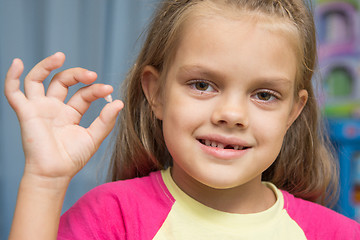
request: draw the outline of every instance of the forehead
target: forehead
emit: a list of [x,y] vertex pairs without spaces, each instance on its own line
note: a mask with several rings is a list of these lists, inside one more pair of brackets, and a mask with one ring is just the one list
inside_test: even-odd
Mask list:
[[189,26],[193,25],[195,21],[217,18],[223,18],[236,21],[242,21],[251,22],[271,32],[274,32],[281,35],[286,38],[294,49],[296,51],[301,48],[302,43],[300,41],[300,32],[295,23],[291,20],[283,16],[275,15],[269,15],[268,10],[251,10],[246,6],[241,7],[236,4],[231,4],[231,1],[204,0],[195,5],[186,12],[182,24],[182,31],[186,30]]
[[166,73],[174,58],[180,43],[183,39],[186,31],[197,21],[202,20],[211,19],[215,17],[221,17],[239,21],[244,20],[256,22],[271,31],[281,34],[288,39],[289,43],[295,52],[297,56],[299,66],[301,69],[304,54],[303,49],[303,44],[300,31],[297,27],[296,23],[284,17],[269,15],[269,10],[259,10],[253,11],[242,5],[240,8],[238,3],[235,7],[232,1],[203,0],[198,2],[185,10],[179,15],[170,30],[171,34],[165,47],[166,51],[162,73],[166,74]]
[[[296,71],[296,52],[292,46],[291,42],[283,31],[269,26],[269,22],[263,19],[245,12],[241,13],[227,15],[224,12],[220,13],[215,9],[209,8],[199,8],[200,10],[191,14],[184,25],[183,31],[181,37],[174,59],[174,64],[191,65],[195,66],[205,64],[211,69],[216,70],[220,65],[224,72],[234,72],[238,70],[242,70],[243,63],[247,64],[247,70],[254,72],[259,72],[259,67],[269,75],[279,76],[280,73],[293,76]],[[252,60],[251,64],[248,60]]]

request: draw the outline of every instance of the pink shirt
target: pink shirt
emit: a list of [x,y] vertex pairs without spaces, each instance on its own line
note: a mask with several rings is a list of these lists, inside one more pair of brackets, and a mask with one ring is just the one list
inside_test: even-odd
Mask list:
[[[86,194],[70,209],[61,217],[59,229],[58,239],[125,239],[129,240],[150,239],[181,239],[181,235],[194,236],[198,239],[203,239],[199,236],[208,234],[214,238],[204,237],[204,239],[215,239],[220,230],[226,239],[235,239],[242,234],[251,234],[245,236],[253,236],[258,233],[266,234],[267,239],[282,239],[277,235],[280,231],[285,233],[288,239],[304,239],[324,239],[328,240],[335,239],[360,239],[360,224],[320,205],[297,198],[287,192],[275,189],[277,195],[279,210],[273,209],[268,211],[273,213],[263,213],[250,215],[230,214],[210,209],[197,203],[174,186],[168,170],[152,173],[147,177],[109,183],[97,187]],[[245,224],[253,223],[255,231],[250,228],[249,232],[239,231],[229,231],[222,227],[218,229],[213,226],[209,228],[210,217],[205,217],[203,223],[200,217],[191,223],[192,218],[197,215],[196,208],[187,214],[183,203],[192,201],[200,207],[202,215],[207,215],[209,209],[209,216],[215,216],[223,217],[222,214],[227,214],[224,219],[240,218],[249,219]],[[261,217],[263,222],[264,216],[271,217],[268,221],[274,223],[273,225],[261,224],[256,223]],[[285,229],[290,229],[287,234]]]

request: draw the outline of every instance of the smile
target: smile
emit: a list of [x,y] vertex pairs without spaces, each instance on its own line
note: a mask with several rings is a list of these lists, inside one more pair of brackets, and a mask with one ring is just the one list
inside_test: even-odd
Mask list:
[[222,149],[240,150],[243,150],[248,148],[250,147],[238,145],[232,144],[227,144],[219,142],[206,139],[199,139],[198,141],[202,144],[208,146],[208,147],[212,147]]

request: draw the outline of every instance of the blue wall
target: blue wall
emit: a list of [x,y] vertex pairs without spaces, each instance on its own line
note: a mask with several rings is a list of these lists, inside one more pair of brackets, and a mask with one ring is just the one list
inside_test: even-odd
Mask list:
[[[13,58],[18,57],[24,61],[26,73],[41,59],[58,51],[63,51],[67,57],[65,64],[61,69],[80,66],[98,72],[98,82],[112,84],[116,90],[136,56],[138,47],[141,42],[138,38],[156,6],[156,0],[4,0],[0,0],[0,73],[1,77],[0,92],[0,206],[0,239],[6,239],[9,232],[16,200],[17,189],[23,172],[24,159],[21,142],[20,131],[16,117],[3,95],[3,84],[6,72]],[[90,189],[103,182],[107,166],[107,160],[103,158],[108,140],[108,138],[98,152],[91,160],[89,164],[74,178],[68,190],[63,209],[67,209],[81,196]],[[81,124],[87,126],[94,119],[105,102],[100,100],[93,105],[85,116]],[[76,88],[70,91],[75,93]]]

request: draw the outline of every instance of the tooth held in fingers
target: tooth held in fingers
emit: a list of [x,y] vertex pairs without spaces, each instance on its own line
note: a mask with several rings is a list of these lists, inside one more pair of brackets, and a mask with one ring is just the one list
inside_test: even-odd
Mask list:
[[107,102],[111,103],[113,100],[111,94],[110,94],[105,97],[104,98]]

